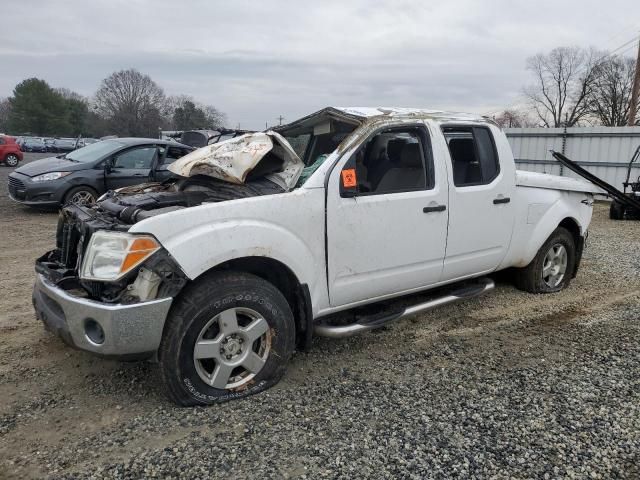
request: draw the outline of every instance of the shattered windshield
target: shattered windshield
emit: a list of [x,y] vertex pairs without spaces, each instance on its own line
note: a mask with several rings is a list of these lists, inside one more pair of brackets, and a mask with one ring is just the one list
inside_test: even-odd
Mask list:
[[301,159],[307,164],[305,157],[305,152],[311,138],[311,134],[305,133],[307,134],[303,134],[295,136],[285,136],[285,138],[291,146],[300,159]]

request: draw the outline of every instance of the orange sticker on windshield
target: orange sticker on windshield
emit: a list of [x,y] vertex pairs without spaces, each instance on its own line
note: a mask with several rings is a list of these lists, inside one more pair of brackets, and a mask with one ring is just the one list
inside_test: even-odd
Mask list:
[[342,181],[343,187],[348,188],[352,188],[357,186],[356,172],[355,169],[346,169],[341,171],[342,177]]

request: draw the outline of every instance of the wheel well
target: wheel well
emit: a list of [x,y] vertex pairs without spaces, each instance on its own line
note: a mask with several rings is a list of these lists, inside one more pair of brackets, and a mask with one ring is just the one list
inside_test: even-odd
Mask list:
[[308,286],[300,283],[295,274],[284,264],[277,260],[266,257],[243,257],[225,262],[215,267],[210,271],[221,270],[230,270],[249,273],[257,276],[271,283],[281,292],[289,304],[294,316],[296,331],[296,342],[299,348],[307,349],[310,345],[312,330],[312,316],[311,303]]
[[85,188],[90,190],[96,193],[97,197],[99,194],[95,187],[85,184],[80,184],[78,185],[73,185],[64,192],[63,196],[63,200],[66,200],[66,198],[70,191],[79,187]]
[[559,227],[562,227],[568,230],[572,235],[574,239],[576,246],[577,246],[580,240],[581,235],[580,228],[578,224],[574,219],[568,217],[560,222]]
[[581,260],[584,247],[584,238],[581,234],[580,228],[577,222],[573,219],[568,217],[560,222],[559,227],[563,227],[570,232],[573,238],[576,249],[576,257],[573,272],[571,272],[571,277],[573,278],[576,276]]

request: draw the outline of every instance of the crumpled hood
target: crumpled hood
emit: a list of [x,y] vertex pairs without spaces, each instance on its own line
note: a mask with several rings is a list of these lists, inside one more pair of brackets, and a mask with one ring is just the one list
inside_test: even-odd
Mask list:
[[180,176],[189,177],[196,175],[205,175],[236,184],[244,184],[249,175],[263,159],[274,167],[262,165],[257,169],[266,171],[264,177],[286,190],[290,190],[294,187],[304,168],[304,164],[284,137],[273,131],[266,131],[247,134],[198,149],[173,162],[168,168],[172,172]]
[[14,170],[17,172],[31,177],[50,172],[83,170],[91,168],[92,164],[71,161],[63,158],[51,157],[46,158],[30,162]]

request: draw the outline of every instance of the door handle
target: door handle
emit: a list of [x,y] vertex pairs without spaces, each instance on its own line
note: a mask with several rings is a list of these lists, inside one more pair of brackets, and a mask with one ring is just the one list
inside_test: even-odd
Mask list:
[[510,198],[508,197],[504,197],[500,198],[496,198],[493,200],[493,204],[505,204],[510,202]]
[[423,210],[424,213],[439,212],[445,211],[446,209],[446,205],[438,205],[436,206],[424,207]]

